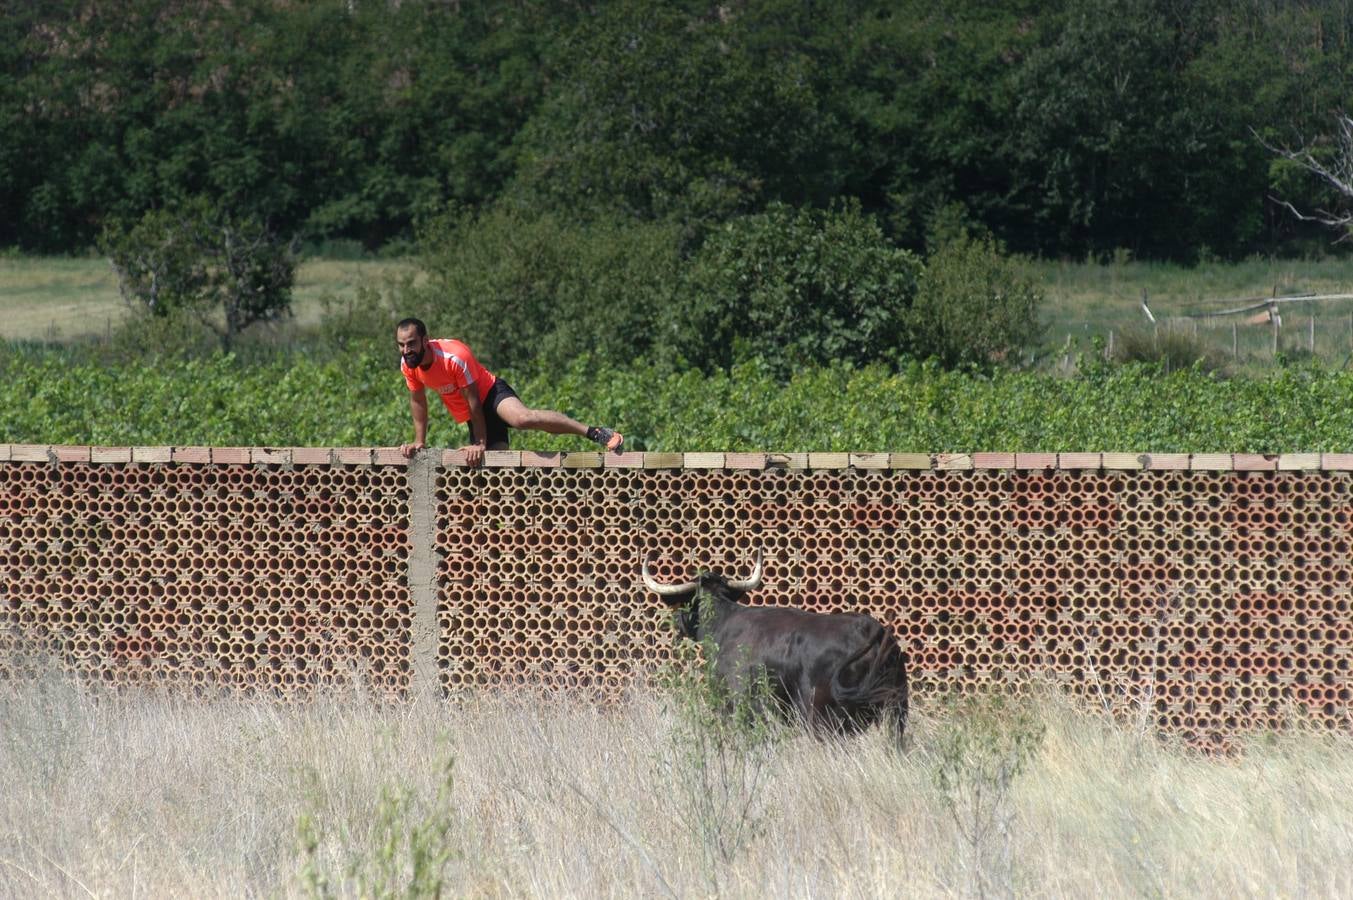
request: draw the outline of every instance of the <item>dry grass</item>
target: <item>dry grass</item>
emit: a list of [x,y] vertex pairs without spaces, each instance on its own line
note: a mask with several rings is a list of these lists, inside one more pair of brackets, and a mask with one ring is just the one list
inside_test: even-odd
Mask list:
[[[260,701],[201,703],[144,694],[109,696],[52,678],[0,689],[0,896],[140,896],[379,895],[428,892],[441,875],[446,893],[458,896],[1119,896],[1348,895],[1353,887],[1353,742],[1344,737],[1297,735],[1257,743],[1235,760],[1203,759],[1047,699],[1026,708],[1044,735],[1007,791],[972,773],[985,807],[943,790],[935,773],[954,761],[952,737],[971,725],[950,713],[918,710],[911,747],[899,757],[877,732],[840,745],[792,735],[732,761],[694,753],[683,718],[651,693],[611,712],[570,700],[429,702],[382,708],[354,695],[292,707]],[[981,838],[964,837],[973,825],[992,825]],[[998,756],[1008,745],[978,735]]]

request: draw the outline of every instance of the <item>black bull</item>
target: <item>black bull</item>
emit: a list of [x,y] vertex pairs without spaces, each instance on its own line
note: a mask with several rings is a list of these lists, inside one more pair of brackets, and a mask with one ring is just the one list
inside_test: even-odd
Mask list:
[[783,708],[797,714],[811,731],[860,731],[887,715],[900,742],[908,713],[906,658],[893,633],[871,616],[859,613],[819,613],[784,607],[750,607],[741,602],[748,592],[761,586],[762,561],[759,553],[752,577],[733,582],[716,573],[704,573],[697,581],[665,586],[652,579],[646,560],[641,570],[646,587],[658,594],[666,604],[677,609],[677,624],[684,637],[715,647],[714,673],[734,691],[749,692],[764,672],[773,695]]

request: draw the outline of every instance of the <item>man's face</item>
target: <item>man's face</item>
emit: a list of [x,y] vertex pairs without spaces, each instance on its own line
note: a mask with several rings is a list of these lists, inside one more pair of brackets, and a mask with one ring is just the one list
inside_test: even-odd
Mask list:
[[411,369],[421,364],[426,350],[426,340],[418,334],[417,329],[413,327],[407,327],[396,332],[396,341],[400,352],[406,365]]

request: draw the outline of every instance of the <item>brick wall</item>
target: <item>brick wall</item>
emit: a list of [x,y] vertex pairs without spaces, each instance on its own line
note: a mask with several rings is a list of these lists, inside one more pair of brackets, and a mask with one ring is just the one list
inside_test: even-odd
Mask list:
[[687,579],[703,567],[745,573],[758,547],[766,553],[765,585],[754,601],[825,610],[866,610],[894,628],[909,651],[916,693],[988,685],[1017,689],[1048,679],[1127,712],[1143,701],[1160,726],[1204,743],[1299,716],[1343,727],[1349,709],[1351,637],[1349,531],[1353,517],[1353,456],[1311,454],[1295,456],[1079,454],[489,454],[484,467],[469,470],[453,451],[407,463],[389,448],[103,448],[0,445],[0,678],[13,677],[34,650],[87,677],[119,684],[156,681],[290,696],[355,675],[380,693],[507,686],[569,687],[611,697],[669,658],[673,640],[668,611],[641,587],[639,561],[650,553],[660,580]]

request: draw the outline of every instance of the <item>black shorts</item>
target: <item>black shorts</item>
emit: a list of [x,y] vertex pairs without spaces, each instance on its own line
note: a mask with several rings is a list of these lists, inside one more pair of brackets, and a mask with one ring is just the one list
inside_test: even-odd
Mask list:
[[[505,398],[519,398],[513,389],[502,377],[498,377],[482,403],[487,433],[486,448],[494,448],[497,444],[505,448],[509,445],[509,427],[497,414],[497,407]],[[471,444],[476,441],[472,422],[466,422]]]

